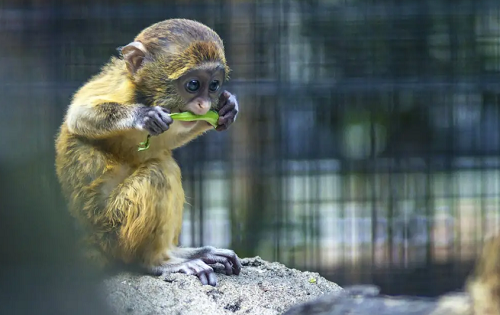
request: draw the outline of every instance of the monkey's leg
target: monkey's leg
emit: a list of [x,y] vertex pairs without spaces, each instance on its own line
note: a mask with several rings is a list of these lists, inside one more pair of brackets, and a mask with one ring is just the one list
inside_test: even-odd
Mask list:
[[141,166],[114,188],[107,198],[103,198],[98,192],[109,190],[109,177],[116,178],[117,170],[110,170],[91,185],[94,194],[89,194],[87,212],[93,209],[90,205],[95,205],[97,201],[105,201],[104,211],[91,212],[95,223],[101,230],[110,231],[103,237],[96,233],[103,251],[112,253],[126,263],[136,261],[149,272],[157,275],[166,273],[181,272],[198,276],[203,284],[216,284],[213,268],[208,265],[219,263],[225,266],[227,274],[239,274],[241,265],[235,253],[229,250],[216,249],[212,247],[192,248],[175,248],[182,223],[182,213],[184,202],[184,194],[180,177],[180,170],[174,160],[150,162]]
[[219,263],[224,266],[226,275],[239,275],[242,267],[239,259],[234,251],[227,249],[219,249],[209,246],[197,248],[184,248],[178,247],[168,252],[169,259],[159,266],[151,268],[149,271],[155,274],[161,274],[179,272],[197,276],[204,285],[208,284],[213,286],[217,283],[213,268],[209,266]]
[[175,181],[175,175],[166,175],[163,171],[163,161],[150,161],[131,171],[127,166],[119,165],[109,166],[103,174],[97,178],[88,186],[83,189],[83,193],[77,197],[84,204],[80,211],[85,220],[91,227],[91,234],[87,239],[93,244],[97,245],[102,252],[125,263],[160,264],[163,260],[164,252],[170,248],[173,237],[182,216],[182,208],[176,207],[183,204],[183,192],[173,193],[179,188]]

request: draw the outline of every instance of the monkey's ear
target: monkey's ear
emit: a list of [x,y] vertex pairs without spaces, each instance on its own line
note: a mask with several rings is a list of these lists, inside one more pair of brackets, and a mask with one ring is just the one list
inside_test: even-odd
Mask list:
[[142,43],[136,41],[129,44],[121,48],[121,53],[126,63],[127,68],[132,75],[138,70],[143,63],[144,59],[146,55],[147,51]]

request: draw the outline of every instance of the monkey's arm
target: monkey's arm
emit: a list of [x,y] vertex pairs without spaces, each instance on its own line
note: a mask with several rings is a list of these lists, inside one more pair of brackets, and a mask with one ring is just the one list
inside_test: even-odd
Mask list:
[[167,130],[173,121],[169,115],[169,110],[159,107],[149,107],[142,105],[125,105],[114,102],[101,102],[96,104],[86,103],[80,104],[75,102],[69,107],[66,119],[68,130],[72,133],[92,138],[102,138],[115,135],[127,130],[135,129],[148,131],[152,135],[157,135]]

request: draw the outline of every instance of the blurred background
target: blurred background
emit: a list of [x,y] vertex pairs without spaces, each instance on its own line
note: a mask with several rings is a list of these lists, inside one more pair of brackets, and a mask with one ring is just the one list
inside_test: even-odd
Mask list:
[[227,89],[238,96],[241,110],[237,121],[227,132],[211,132],[174,153],[182,168],[187,199],[181,244],[187,246],[209,245],[232,248],[242,257],[257,256],[302,270],[316,271],[339,284],[373,283],[382,287],[382,293],[433,296],[461,288],[486,234],[499,228],[500,148],[499,100],[500,46],[500,2],[492,0],[395,0],[213,1],[67,1],[24,1],[0,2],[0,106],[0,196],[1,252],[2,272],[14,282],[18,274],[26,284],[40,280],[40,265],[47,264],[47,276],[56,264],[66,271],[73,263],[73,226],[68,217],[54,172],[54,138],[73,93],[117,52],[116,48],[128,43],[144,28],[163,19],[178,17],[196,19],[217,31],[224,41],[229,64],[233,71]]

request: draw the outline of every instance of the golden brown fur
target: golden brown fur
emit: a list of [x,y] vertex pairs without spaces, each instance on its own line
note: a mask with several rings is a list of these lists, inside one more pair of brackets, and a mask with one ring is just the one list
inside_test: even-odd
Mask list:
[[[166,57],[162,62],[166,73],[169,73],[169,79],[174,80],[180,77],[183,73],[204,61],[209,60],[218,61],[225,66],[226,79],[228,79],[230,70],[226,62],[223,43],[219,36],[211,29],[196,22],[184,19],[178,19],[174,20],[169,20],[155,24],[140,33],[134,40],[143,42],[148,50],[157,57],[162,54]],[[172,42],[178,43],[176,46],[168,45]],[[166,56],[164,47],[167,47],[168,56]]]
[[229,73],[221,40],[211,29],[195,22],[184,20],[169,20],[154,25],[139,34],[136,38],[150,51],[149,61],[133,75],[128,71],[125,61],[119,58],[112,58],[99,74],[93,77],[75,93],[56,140],[56,172],[71,212],[87,230],[86,243],[98,249],[100,263],[105,257],[129,263],[135,262],[147,266],[160,265],[170,258],[169,253],[177,244],[182,222],[182,211],[185,200],[180,170],[172,155],[172,150],[185,144],[210,129],[208,124],[198,124],[188,132],[175,121],[168,131],[150,139],[150,149],[138,153],[137,146],[146,139],[147,132],[132,128],[135,107],[138,102],[151,106],[167,106],[172,109],[182,106],[182,101],[175,92],[172,81],[197,65],[209,62],[219,63],[225,70],[226,78]]
[[485,243],[475,268],[474,273],[467,281],[467,289],[472,299],[473,315],[500,315],[500,236],[497,235],[493,237],[489,237]]

